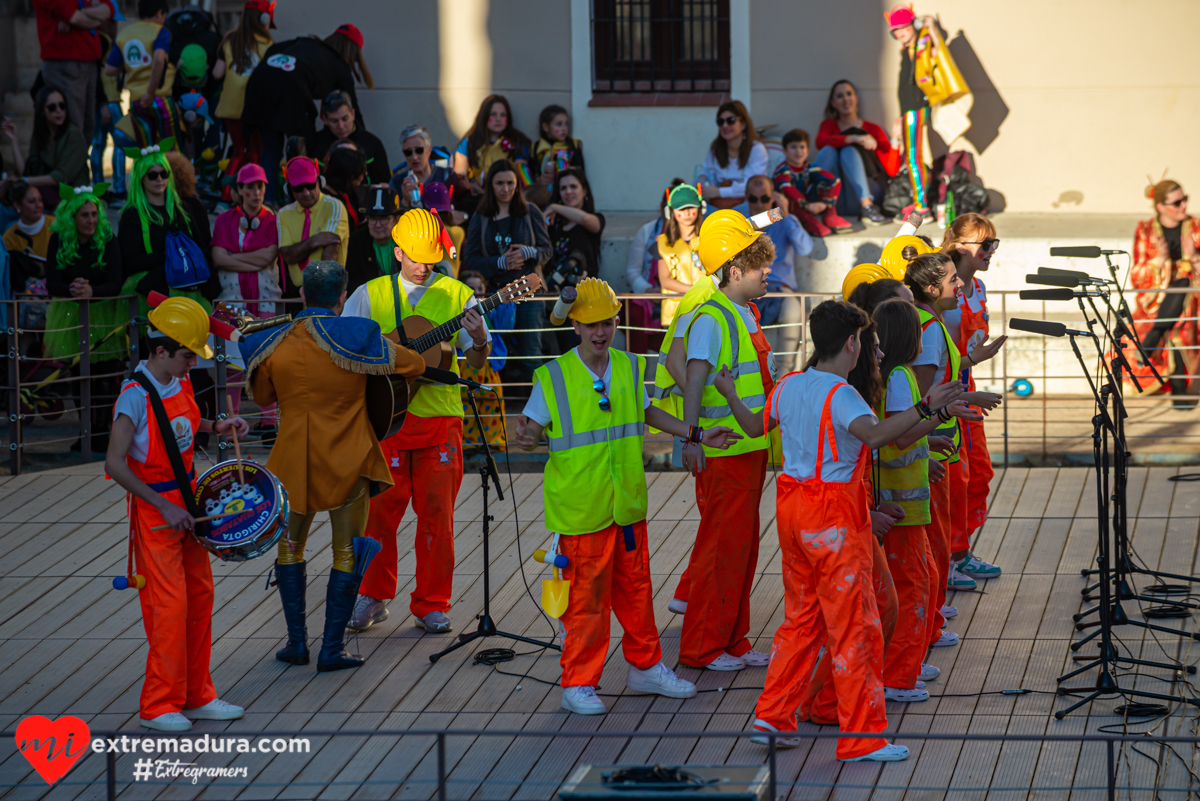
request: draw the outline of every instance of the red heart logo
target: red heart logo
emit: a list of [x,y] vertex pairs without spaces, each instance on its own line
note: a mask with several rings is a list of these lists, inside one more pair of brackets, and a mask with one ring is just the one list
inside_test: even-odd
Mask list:
[[15,739],[18,749],[45,781],[52,785],[65,775],[80,757],[88,750],[90,743],[90,730],[86,722],[77,717],[69,716],[61,717],[53,721],[43,716],[32,716],[24,719],[17,726]]

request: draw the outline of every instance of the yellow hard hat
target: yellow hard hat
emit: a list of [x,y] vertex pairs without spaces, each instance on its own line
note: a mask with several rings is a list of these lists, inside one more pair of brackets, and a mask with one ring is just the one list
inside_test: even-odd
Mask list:
[[442,261],[448,248],[444,248],[444,240],[448,240],[448,233],[443,237],[444,229],[439,218],[425,209],[412,209],[401,216],[391,232],[392,239],[413,261],[426,264],[435,264]]
[[694,239],[693,244],[707,275],[713,275],[728,261],[758,239],[762,234],[754,228],[746,217],[732,209],[718,210],[707,217],[702,224],[698,236],[698,245]]
[[204,359],[213,358],[213,352],[207,343],[210,331],[208,314],[200,304],[191,298],[183,297],[172,297],[163,301],[154,309],[149,312],[148,317],[154,328]]
[[907,260],[903,257],[902,252],[907,246],[912,246],[922,255],[934,251],[924,240],[912,235],[904,235],[895,237],[885,245],[879,263],[895,280],[903,280],[907,266]]
[[863,263],[854,267],[848,272],[843,281],[842,290],[843,300],[849,301],[850,296],[859,285],[894,277],[879,264],[871,263]]
[[582,280],[576,286],[577,298],[570,310],[568,317],[583,324],[592,324],[614,317],[620,310],[621,306],[613,289],[604,281],[598,278],[590,277]]

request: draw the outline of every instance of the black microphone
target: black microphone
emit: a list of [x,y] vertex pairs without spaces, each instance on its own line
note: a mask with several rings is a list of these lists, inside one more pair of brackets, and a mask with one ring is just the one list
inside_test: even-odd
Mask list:
[[1068,288],[1054,288],[1056,289],[1033,290],[1021,290],[1018,297],[1022,300],[1067,301],[1072,300],[1076,297],[1076,293],[1072,290]]
[[1038,267],[1038,275],[1070,275],[1082,280],[1086,279],[1091,280],[1092,276],[1084,272],[1048,267]]
[[1092,332],[1066,328],[1064,324],[1054,322],[1016,318],[1010,318],[1008,323],[1009,328],[1047,336],[1060,337],[1067,335],[1074,336],[1083,336],[1092,337]]
[[1060,247],[1051,247],[1050,252],[1050,256],[1055,257],[1097,258],[1103,255],[1128,255],[1127,252],[1120,250],[1103,250],[1096,246],[1064,246]]
[[1050,286],[1072,288],[1076,287],[1080,285],[1080,279],[1073,275],[1051,274],[1027,274],[1026,279],[1027,283]]
[[461,377],[450,371],[437,368],[426,367],[425,371],[421,377],[437,383],[452,385],[458,385],[465,386],[476,391],[491,391],[491,387]]

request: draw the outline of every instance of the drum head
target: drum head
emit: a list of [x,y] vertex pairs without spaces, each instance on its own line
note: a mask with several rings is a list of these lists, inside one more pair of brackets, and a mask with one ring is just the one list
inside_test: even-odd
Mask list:
[[202,516],[239,512],[220,519],[198,523],[195,530],[196,537],[212,552],[224,559],[242,560],[259,556],[278,540],[279,533],[286,528],[287,502],[280,483],[269,471],[254,462],[242,461],[245,484],[240,483],[237,461],[227,461],[214,466],[199,478],[196,485],[197,503]]

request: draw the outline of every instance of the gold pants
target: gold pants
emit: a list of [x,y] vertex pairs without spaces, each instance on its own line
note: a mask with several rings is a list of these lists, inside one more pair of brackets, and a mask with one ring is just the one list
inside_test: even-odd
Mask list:
[[[332,530],[333,569],[349,573],[354,572],[354,563],[352,539],[364,535],[369,514],[369,480],[361,476],[352,489],[348,498],[342,506],[329,511]],[[294,564],[305,561],[305,548],[310,528],[316,512],[301,513],[289,512],[287,536],[279,541],[278,548],[277,564]]]

